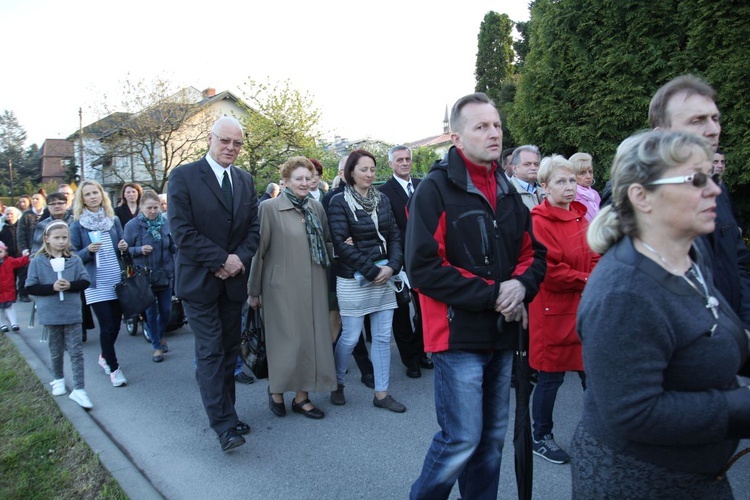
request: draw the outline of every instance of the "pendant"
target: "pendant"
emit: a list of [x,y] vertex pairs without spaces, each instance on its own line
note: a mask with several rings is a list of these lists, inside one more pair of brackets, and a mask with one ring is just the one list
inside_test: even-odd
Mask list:
[[709,296],[708,295],[706,308],[711,310],[716,319],[718,319],[718,313],[719,301],[713,296]]

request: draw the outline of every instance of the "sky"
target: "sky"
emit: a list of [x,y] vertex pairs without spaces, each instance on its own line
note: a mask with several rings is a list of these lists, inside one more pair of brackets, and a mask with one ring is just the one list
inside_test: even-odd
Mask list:
[[47,138],[64,138],[79,129],[78,109],[83,108],[83,126],[98,120],[104,94],[116,95],[126,79],[151,81],[163,77],[178,87],[215,88],[217,92],[228,90],[241,97],[243,84],[249,79],[280,81],[289,79],[295,89],[309,93],[321,114],[321,131],[328,140],[337,135],[351,140],[369,138],[392,143],[411,142],[441,133],[445,109],[461,96],[473,92],[478,30],[485,14],[491,10],[508,14],[513,21],[528,20],[528,0],[467,0],[463,2],[442,2],[381,0],[376,2],[325,0],[248,1],[132,0],[125,2],[103,2],[99,0],[3,0],[0,4],[0,42],[5,48],[3,77],[0,81],[0,110],[12,110],[27,133],[27,144],[41,145]]

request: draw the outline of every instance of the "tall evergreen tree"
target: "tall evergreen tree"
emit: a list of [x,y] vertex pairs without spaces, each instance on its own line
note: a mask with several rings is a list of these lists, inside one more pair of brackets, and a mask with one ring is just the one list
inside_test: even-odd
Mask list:
[[514,143],[510,130],[507,126],[507,114],[515,94],[515,71],[514,67],[515,55],[512,34],[514,23],[506,14],[499,14],[491,10],[485,16],[480,26],[475,74],[476,80],[475,91],[486,93],[497,105],[503,125],[504,145],[510,145]]

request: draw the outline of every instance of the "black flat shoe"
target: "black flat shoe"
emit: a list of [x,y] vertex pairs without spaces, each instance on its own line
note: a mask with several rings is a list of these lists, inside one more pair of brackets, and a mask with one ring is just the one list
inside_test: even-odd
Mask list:
[[295,413],[299,413],[310,419],[322,419],[325,417],[325,413],[321,410],[313,406],[313,408],[309,410],[305,410],[303,407],[308,404],[312,404],[308,398],[300,403],[293,400],[292,405],[292,411]]
[[251,433],[251,429],[249,425],[241,421],[238,421],[238,422],[234,428],[237,434],[241,435],[245,435]]
[[226,452],[230,450],[238,447],[246,443],[245,439],[240,435],[239,435],[234,428],[230,428],[219,436],[219,439],[221,446],[222,451]]
[[371,389],[374,389],[375,385],[374,380],[374,374],[370,373],[361,376],[361,383],[365,385],[367,387]]
[[272,412],[278,417],[282,417],[286,416],[286,410],[284,402],[279,403],[274,401],[272,393],[270,392],[270,388],[269,386],[268,393],[269,407]]
[[415,365],[411,366],[406,369],[406,373],[407,377],[412,378],[419,378],[422,376],[421,371],[419,365]]

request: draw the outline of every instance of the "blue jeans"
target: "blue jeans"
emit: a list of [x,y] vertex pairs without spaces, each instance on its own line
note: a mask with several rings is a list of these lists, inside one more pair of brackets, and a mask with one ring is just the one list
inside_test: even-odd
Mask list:
[[425,458],[421,474],[411,487],[410,499],[447,499],[454,484],[458,479],[461,496],[468,499],[496,499],[502,454],[508,423],[510,390],[513,350],[485,352],[449,351],[433,354],[434,370],[434,393],[437,418],[441,430],[435,435]]
[[148,307],[145,311],[146,319],[152,344],[153,350],[162,349],[162,339],[165,333],[170,318],[172,299],[172,289],[169,287],[161,291],[155,291],[153,292],[157,299],[155,303]]
[[[374,371],[375,391],[380,392],[387,392],[389,384],[390,356],[390,344],[392,328],[393,309],[389,309],[369,314],[372,336],[372,342],[370,355]],[[336,344],[334,356],[338,384],[343,384],[352,353],[360,337],[364,323],[365,316],[358,317],[348,316],[342,316],[342,332]]]
[[[553,412],[557,393],[564,380],[565,372],[547,372],[539,370],[538,375],[538,381],[532,395],[533,438],[538,441],[545,435],[552,433],[553,427]],[[586,386],[585,374],[582,370],[578,372],[584,390]]]

